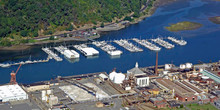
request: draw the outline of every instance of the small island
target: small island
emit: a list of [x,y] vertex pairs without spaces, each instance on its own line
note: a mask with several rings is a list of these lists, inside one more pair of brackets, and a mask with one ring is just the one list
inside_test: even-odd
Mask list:
[[177,32],[177,31],[190,30],[194,30],[199,28],[203,25],[202,24],[194,22],[184,21],[183,22],[175,23],[177,24],[172,24],[169,26],[165,27],[168,31]]
[[214,23],[216,24],[220,24],[220,16],[215,16],[217,17],[210,17],[209,20]]

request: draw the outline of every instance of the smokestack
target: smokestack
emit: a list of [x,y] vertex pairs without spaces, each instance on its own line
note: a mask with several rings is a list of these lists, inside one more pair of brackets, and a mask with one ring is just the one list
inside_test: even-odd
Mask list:
[[155,74],[158,75],[158,52],[156,52],[156,61],[155,70]]

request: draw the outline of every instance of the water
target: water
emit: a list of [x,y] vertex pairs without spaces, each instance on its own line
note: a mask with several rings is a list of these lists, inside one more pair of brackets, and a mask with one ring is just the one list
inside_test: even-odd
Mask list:
[[[178,2],[172,3],[159,8],[157,10],[154,15],[146,19],[139,23],[118,31],[110,32],[104,34],[97,40],[111,40],[125,38],[151,38],[159,36],[157,35],[165,36],[169,36],[181,37],[189,42],[186,46],[178,46],[176,45],[174,49],[168,50],[164,48],[159,52],[159,64],[171,63],[171,62],[177,65],[188,62],[196,63],[200,60],[204,62],[215,61],[220,60],[219,56],[220,56],[219,46],[220,38],[220,25],[214,24],[208,20],[209,17],[216,16],[220,16],[220,2],[211,1],[205,0],[181,0]],[[59,76],[65,76],[88,73],[99,72],[103,71],[110,72],[113,68],[117,68],[118,71],[126,72],[129,69],[133,68],[137,61],[141,67],[155,65],[155,52],[149,50],[140,45],[140,47],[144,49],[144,52],[136,53],[131,53],[113,43],[112,44],[117,47],[124,52],[120,58],[112,58],[107,54],[103,51],[95,47],[95,48],[101,52],[98,58],[92,58],[88,59],[81,55],[80,60],[73,63],[68,62],[65,58],[63,62],[57,62],[54,60],[52,60],[48,63],[31,64],[22,66],[17,75],[17,81],[20,83],[30,83],[38,81],[47,80]],[[31,60],[38,59],[44,59],[48,56],[42,51],[41,51],[40,47],[36,47],[36,48],[21,52],[14,52],[10,53],[6,52],[0,52],[0,61],[7,59],[11,59],[3,62],[16,62],[29,59],[31,55]],[[199,29],[191,31],[171,32],[164,29],[164,26],[168,26],[170,23],[174,23],[187,20],[197,22],[203,24],[203,27]],[[10,80],[10,73],[13,69],[15,72],[18,66],[13,66],[9,68],[0,68],[0,84],[8,83]],[[21,56],[18,58],[11,58],[18,55]]]

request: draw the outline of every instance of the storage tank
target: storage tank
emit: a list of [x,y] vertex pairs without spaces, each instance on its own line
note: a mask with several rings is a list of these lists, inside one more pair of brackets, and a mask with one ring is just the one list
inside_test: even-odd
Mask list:
[[51,90],[47,90],[47,94],[50,95],[52,94],[52,91]]
[[121,73],[117,73],[113,79],[113,82],[117,84],[121,84],[124,80],[125,79],[125,75]]
[[112,71],[109,75],[110,80],[114,81],[113,80],[113,79],[117,73],[114,71]]
[[172,68],[172,64],[165,64],[165,70],[170,70]]
[[192,63],[186,63],[186,68],[188,69],[192,68],[193,64],[192,66]]
[[185,64],[181,64],[180,67],[180,69],[184,70],[186,67],[186,65]]
[[163,71],[163,74],[166,75],[167,75],[169,71]]

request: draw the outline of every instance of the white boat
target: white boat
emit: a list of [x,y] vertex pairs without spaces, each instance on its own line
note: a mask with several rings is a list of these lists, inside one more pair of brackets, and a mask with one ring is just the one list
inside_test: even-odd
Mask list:
[[159,38],[155,38],[157,39],[152,39],[152,41],[153,41],[161,46],[162,46],[168,49],[171,49],[175,47],[174,45],[167,42]]
[[188,43],[184,40],[180,40],[173,38],[175,37],[170,37],[170,35],[167,39],[171,40],[173,42],[178,44],[182,46],[186,45]]
[[123,52],[119,50],[114,50],[116,51],[107,51],[108,54],[112,56],[118,56],[122,54]]
[[7,63],[8,64],[2,64],[1,67],[6,68],[6,67],[10,67],[11,65]]
[[151,50],[156,51],[160,51],[161,49],[161,48],[153,44],[146,40],[140,40],[136,38],[133,39],[133,40],[143,46]]

